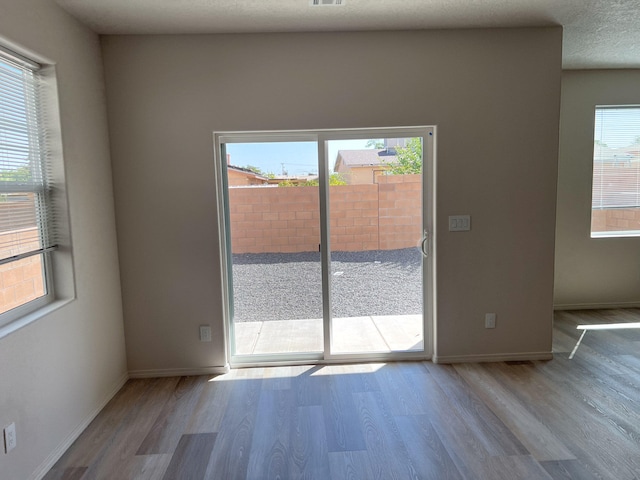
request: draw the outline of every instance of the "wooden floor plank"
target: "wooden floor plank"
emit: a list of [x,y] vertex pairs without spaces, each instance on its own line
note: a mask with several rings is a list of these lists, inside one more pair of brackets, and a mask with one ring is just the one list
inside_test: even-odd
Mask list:
[[233,377],[231,373],[210,378],[205,376],[205,382],[200,392],[200,395],[192,412],[190,412],[190,417],[184,433],[214,433],[218,432],[228,404],[231,393],[234,388],[234,384],[232,380]]
[[324,425],[323,407],[319,406],[304,406],[295,408],[293,416],[290,435],[291,449],[289,464],[290,478],[294,479],[317,480],[324,480],[331,477],[329,468],[328,453],[328,447]]
[[474,433],[482,439],[488,452],[492,455],[526,455],[530,453],[508,428],[468,386],[452,366],[440,366],[436,368],[430,368],[430,372],[456,409],[462,420],[473,429]]
[[324,409],[324,419],[329,452],[342,451],[356,451],[365,449],[365,444],[361,427],[357,420],[357,411],[352,394],[353,390],[348,377],[342,373],[335,375],[323,375],[319,377],[323,380],[322,397],[322,405]]
[[398,428],[380,392],[364,392],[353,394],[356,404],[359,419],[365,442],[366,448],[375,478],[388,479],[394,479],[417,478],[417,473],[405,445],[400,436]]
[[564,460],[560,461],[546,461],[540,462],[542,466],[554,480],[595,480],[603,477],[596,476],[591,470],[590,470],[579,460]]
[[289,438],[292,413],[294,403],[292,393],[288,390],[268,390],[263,387],[258,404],[258,410],[259,414],[256,419],[254,427],[246,478],[259,480],[291,478],[289,472],[291,449]]
[[207,433],[203,434],[186,434],[182,436],[177,446],[165,473],[162,480],[173,480],[182,479],[197,480],[204,479],[209,459],[214,446],[217,434],[215,433]]
[[324,382],[321,377],[316,373],[323,367],[319,366],[299,366],[293,368],[293,374],[295,378],[292,385],[294,391],[296,406],[316,406],[322,404],[322,393],[324,386]]
[[386,385],[381,391],[393,415],[417,415],[424,414],[430,405],[423,403],[410,385],[410,381],[406,376],[401,373],[404,368],[400,365],[390,363],[377,370],[375,374],[379,384]]
[[206,478],[245,479],[246,475],[256,419],[258,412],[258,403],[262,387],[262,379],[263,369],[244,369],[236,371],[232,380],[233,386],[220,427],[206,473]]
[[330,479],[359,480],[368,480],[381,478],[375,476],[368,452],[364,450],[360,451],[329,452]]
[[135,455],[143,455],[173,453],[185,431],[200,394],[206,381],[206,377],[189,376],[180,378],[175,390],[156,419],[154,424],[137,451]]
[[118,431],[125,426],[126,420],[132,413],[132,408],[140,402],[144,395],[148,393],[150,387],[153,383],[154,379],[141,379],[137,380],[129,380],[106,406],[101,414],[96,417],[55,465],[60,469],[76,467],[87,467],[95,462],[98,457],[110,446],[111,440]]
[[92,462],[85,476],[92,479],[102,479],[109,480],[115,478],[128,478],[132,469],[132,465],[136,463],[135,455],[141,444],[174,391],[179,379],[178,377],[164,377],[166,378],[153,379],[145,393],[123,421],[120,427],[111,438],[106,449]]
[[430,406],[425,416],[430,421],[454,463],[464,478],[473,479],[476,466],[480,460],[491,456],[482,433],[474,431],[461,417],[456,407],[449,399],[432,375],[425,373],[412,375],[415,380],[411,384],[425,404]]
[[429,362],[379,363],[239,369],[225,375],[134,380],[128,382],[45,476],[45,480],[134,479],[138,480],[175,479],[376,479],[399,478],[508,480],[527,479],[632,480],[640,477],[640,332],[590,331],[572,359],[568,357],[580,335],[579,325],[640,322],[640,309],[624,310],[557,312],[554,326],[556,355],[552,361],[499,362],[490,364],[436,365]]
[[484,459],[480,462],[481,466],[474,474],[476,478],[480,479],[503,480],[554,480],[547,471],[534,459],[530,456],[526,455],[518,455],[514,456],[497,456]]
[[[636,476],[640,458],[637,454],[640,450],[640,445],[634,443],[623,436],[605,419],[583,403],[580,399],[570,395],[571,391],[564,385],[559,385],[547,377],[548,366],[544,373],[537,370],[526,369],[529,382],[528,388],[516,392],[523,399],[527,397],[527,392],[535,391],[546,400],[529,406],[541,417],[546,419],[546,423],[563,443],[568,446],[578,459],[590,465],[593,470],[607,472],[605,478],[632,479]],[[507,384],[512,378],[522,378],[522,371],[518,366],[496,372],[497,376],[507,373]]]
[[414,416],[399,416],[395,418],[400,434],[411,458],[418,478],[428,480],[461,480],[463,477],[448,453],[436,431],[426,415],[418,415]]
[[455,367],[456,370],[473,390],[501,420],[533,456],[537,461],[554,460],[564,460],[575,459],[574,455],[553,433],[550,429],[536,418],[515,395],[494,379],[492,375],[482,366],[475,364],[462,364]]
[[43,480],[81,480],[87,470],[87,467],[71,467],[67,468],[62,469],[56,468],[51,469],[43,478]]
[[132,461],[127,462],[128,470],[123,478],[139,480],[153,480],[162,479],[165,474],[173,456],[172,454],[156,454],[152,455],[136,455]]

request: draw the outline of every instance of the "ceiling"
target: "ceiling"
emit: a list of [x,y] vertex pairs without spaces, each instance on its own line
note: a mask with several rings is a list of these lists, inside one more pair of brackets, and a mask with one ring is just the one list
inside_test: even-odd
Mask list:
[[310,6],[310,0],[55,0],[65,9],[100,34],[148,34],[343,31],[429,29],[543,26],[560,25],[564,26],[563,67],[568,69],[587,68],[640,68],[640,0],[343,0],[343,6]]

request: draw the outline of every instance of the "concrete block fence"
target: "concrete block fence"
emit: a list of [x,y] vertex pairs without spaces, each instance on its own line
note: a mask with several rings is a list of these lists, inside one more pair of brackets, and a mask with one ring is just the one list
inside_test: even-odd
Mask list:
[[617,209],[604,209],[592,211],[592,231],[597,232],[626,231],[627,230],[640,230],[640,209],[628,208],[621,208]]
[[[41,256],[37,255],[0,266],[0,314],[34,299],[40,297],[44,294],[44,287],[42,271]],[[14,236],[20,237],[21,241],[27,241],[25,247],[29,250],[39,248],[38,230],[33,227],[19,230],[0,232],[0,245],[7,245]],[[8,255],[14,255],[20,253],[5,250],[0,252],[3,256]]]
[[[389,250],[419,246],[421,238],[421,201],[421,175],[378,176],[376,184],[330,186],[330,243],[333,251]],[[320,240],[319,187],[234,187],[229,190],[232,249],[233,253],[261,253],[274,252],[286,253],[318,251]]]

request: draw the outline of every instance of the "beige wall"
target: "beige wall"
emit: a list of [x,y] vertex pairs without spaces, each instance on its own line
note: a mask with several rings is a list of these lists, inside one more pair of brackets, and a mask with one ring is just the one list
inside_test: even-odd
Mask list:
[[[437,352],[439,357],[546,352],[551,350],[553,273],[562,29],[558,28],[410,32],[181,36],[103,36],[121,271],[129,369],[136,371],[225,365],[222,302],[212,138],[213,131],[301,129],[389,126],[438,125],[437,191]],[[472,214],[472,232],[447,232],[447,215]],[[379,75],[380,58],[391,58],[402,67],[402,75]],[[198,342],[198,324],[212,323],[213,343]],[[498,329],[484,329],[484,313],[497,312]]]
[[640,248],[640,238],[590,238],[594,116],[596,105],[607,105],[640,104],[640,70],[605,70],[601,71],[564,71],[562,78],[561,132],[559,154],[557,223],[554,302],[558,308],[633,305],[640,303],[640,264],[637,260],[637,254]]
[[[5,479],[27,479],[41,471],[76,430],[106,401],[126,375],[126,369],[110,165],[100,48],[97,36],[81,26],[49,0],[0,0],[0,36],[49,59],[57,64],[60,116],[67,181],[67,191],[72,234],[77,299],[20,329],[0,338],[0,426],[16,422],[18,447],[7,455],[0,454],[0,478]],[[69,252],[69,239],[62,240],[63,251]],[[66,292],[72,291],[71,285],[58,285]]]

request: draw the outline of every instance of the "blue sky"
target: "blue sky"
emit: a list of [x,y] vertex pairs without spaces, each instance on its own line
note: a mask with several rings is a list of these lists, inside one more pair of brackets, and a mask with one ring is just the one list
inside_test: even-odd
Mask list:
[[632,145],[636,138],[640,136],[640,108],[605,108],[597,111],[595,118],[595,139],[604,143],[610,148],[615,148],[626,147]]
[[[281,176],[284,167],[288,175],[294,176],[318,173],[317,156],[317,147],[316,142],[273,142],[269,143],[231,143],[226,145],[227,153],[231,155],[231,164],[238,166],[256,166],[266,173],[274,173]],[[332,172],[338,150],[366,148],[367,139],[362,140],[353,140],[329,141],[329,171]]]

